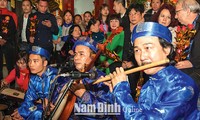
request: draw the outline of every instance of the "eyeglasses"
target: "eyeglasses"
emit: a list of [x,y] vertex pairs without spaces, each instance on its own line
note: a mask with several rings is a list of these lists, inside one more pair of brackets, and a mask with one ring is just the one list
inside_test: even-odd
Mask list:
[[184,9],[182,9],[174,11],[177,13],[181,11],[182,10]]

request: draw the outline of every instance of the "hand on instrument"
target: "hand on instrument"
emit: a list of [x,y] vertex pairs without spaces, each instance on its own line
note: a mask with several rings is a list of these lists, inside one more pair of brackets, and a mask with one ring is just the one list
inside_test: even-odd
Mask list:
[[71,86],[70,90],[73,91],[76,96],[81,97],[82,97],[82,96],[85,92],[86,90],[84,85],[81,80],[79,84],[75,83]]
[[43,103],[43,109],[47,109],[46,108],[48,104],[48,99],[46,98],[44,98]]
[[127,77],[125,73],[124,74],[124,70],[121,66],[120,68],[116,68],[116,72],[115,70],[111,75],[110,73],[111,82],[112,80],[113,89],[115,86],[116,85],[121,82],[123,81],[127,81]]
[[21,117],[17,109],[16,108],[12,114],[11,113],[12,120],[24,120],[23,117]]
[[53,110],[55,107],[56,106],[51,103],[50,104],[50,111],[54,111]]
[[[48,112],[44,114],[50,115],[50,113],[54,108],[55,106],[51,103],[50,102],[49,106],[48,105],[48,99],[46,98],[44,98],[43,104],[43,108],[44,110],[49,109],[45,112]],[[49,107],[48,109],[47,107],[48,107]]]
[[[113,90],[113,85],[111,81],[105,81],[107,82],[102,82],[109,87],[111,93]],[[103,76],[99,77],[102,78],[103,78]],[[104,77],[110,76],[108,75]]]
[[8,83],[4,80],[6,79],[2,79],[1,82],[0,86],[1,85],[0,87],[4,87],[8,85]]

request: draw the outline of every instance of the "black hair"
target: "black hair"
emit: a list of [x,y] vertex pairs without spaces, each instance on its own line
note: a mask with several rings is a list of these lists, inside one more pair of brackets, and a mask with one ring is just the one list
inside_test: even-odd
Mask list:
[[[150,5],[151,7],[152,5],[152,0],[151,0]],[[163,3],[163,0],[160,0],[161,4]]]
[[[163,3],[163,0],[160,0],[161,4]],[[151,0],[151,2],[152,4],[152,0]]]
[[31,0],[23,0],[22,3],[25,1],[28,1],[33,8],[33,4]]
[[170,60],[170,64],[174,65],[175,63],[175,56],[176,54],[174,50],[174,46],[172,44],[161,38],[159,38],[159,42],[162,47],[164,48],[168,48],[169,47],[170,48],[170,52],[168,56],[166,57]]
[[72,19],[73,19],[73,15],[71,11],[69,10],[65,10],[63,15],[63,19],[66,13],[70,13],[72,15]]
[[[103,3],[100,8],[99,13],[100,11],[99,15],[98,20],[99,18],[100,23],[104,22],[102,21],[102,17],[101,10],[107,7],[109,8],[108,4],[104,3]],[[109,23],[109,19],[108,19],[110,15],[108,14],[107,18],[105,22],[108,26]]]
[[125,2],[126,4],[125,0],[114,0],[115,2],[120,3],[124,6],[122,7],[125,7]]
[[69,30],[69,39],[68,40],[73,38],[72,34],[74,30],[75,27],[77,27],[81,30],[80,31],[82,35],[82,30],[80,26],[76,24],[74,25],[72,25]]
[[90,14],[91,16],[92,17],[93,17],[92,13],[90,11],[86,11],[85,13],[84,11],[84,17],[86,13],[87,14]]
[[99,20],[92,18],[89,20],[87,27],[86,25],[86,31],[85,29],[86,32],[90,31],[90,27],[98,22]]
[[77,15],[74,15],[73,19],[73,23],[75,23],[75,17],[80,17],[82,21],[82,18],[80,14],[75,14]]
[[[28,55],[27,51],[23,50],[24,51],[20,51],[17,55],[16,59],[17,61],[16,62],[21,59],[27,64],[28,64]],[[18,66],[18,65],[15,66],[16,70],[16,75],[18,79],[20,76],[20,70]]]
[[134,3],[130,5],[128,9],[128,13],[130,13],[130,12],[133,8],[136,12],[140,12],[141,14],[144,13],[145,9],[144,10],[144,5],[142,4],[136,3]]
[[121,18],[119,14],[113,14],[109,16],[109,30],[111,30],[110,25],[110,21],[115,19],[118,20],[119,20],[120,25],[122,21],[121,22]]
[[37,0],[37,4],[38,3],[41,1],[47,2],[48,4],[49,0]]

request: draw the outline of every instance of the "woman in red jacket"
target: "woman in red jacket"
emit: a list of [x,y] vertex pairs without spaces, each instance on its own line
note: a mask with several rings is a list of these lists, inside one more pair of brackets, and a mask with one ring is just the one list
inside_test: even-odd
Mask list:
[[28,87],[30,73],[27,65],[28,61],[28,55],[26,51],[20,51],[17,56],[16,66],[9,74],[9,75],[2,80],[1,81],[1,87],[5,86],[12,82],[12,81],[16,80],[17,85],[18,85],[21,90],[25,91],[29,88]]

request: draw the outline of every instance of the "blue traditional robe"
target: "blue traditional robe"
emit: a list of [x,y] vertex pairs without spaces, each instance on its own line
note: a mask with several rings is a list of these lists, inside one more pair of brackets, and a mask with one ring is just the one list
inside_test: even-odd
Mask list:
[[[81,98],[77,97],[76,102],[75,104],[79,107],[81,108],[81,105],[95,105],[98,110],[98,103],[112,104],[113,102],[113,97],[111,93],[109,91],[109,87],[102,83],[98,83],[100,84],[90,85],[88,86],[90,87],[86,87],[86,91],[82,96]],[[93,115],[75,115],[73,112],[77,110],[73,110],[69,119],[70,120],[75,120],[73,119],[82,120],[108,120],[112,119],[113,116],[106,115],[105,116],[103,112],[100,116],[97,110],[97,114],[95,116],[95,112]],[[53,104],[57,100],[59,93],[64,85],[71,79],[68,77],[66,77],[62,79],[58,79],[58,86],[59,86],[54,93],[54,95],[53,100],[54,98]],[[86,86],[94,81],[94,80],[87,78],[83,78],[82,81],[85,86]],[[98,77],[96,78],[95,79],[99,78],[100,76],[104,76],[105,74],[99,70],[96,70]],[[83,114],[85,113],[81,113],[79,114]],[[92,70],[88,71],[91,72],[91,71]],[[106,112],[105,114],[107,114]]]
[[117,84],[114,88],[113,92],[116,99],[117,103],[121,105],[121,116],[118,116],[120,120],[122,119],[129,120],[161,120],[159,119],[166,120],[175,120],[182,119],[187,120],[185,119],[192,120],[199,120],[200,118],[200,112],[198,115],[197,106],[197,101],[199,92],[197,87],[193,80],[190,77],[179,70],[172,66],[168,66],[150,77],[149,80],[142,88],[138,103],[135,103],[130,93],[131,93],[129,83],[126,81],[121,82]]
[[50,89],[50,81],[54,79],[54,78],[57,74],[57,69],[49,67],[48,67],[44,73],[43,73],[41,77],[37,75],[31,75],[29,84],[28,89],[25,95],[24,100],[24,101],[18,109],[19,114],[26,120],[41,120],[42,118],[43,107],[42,104],[36,104],[35,101],[39,99],[44,100],[44,98],[47,98],[48,100],[48,96],[50,92],[49,87]]

